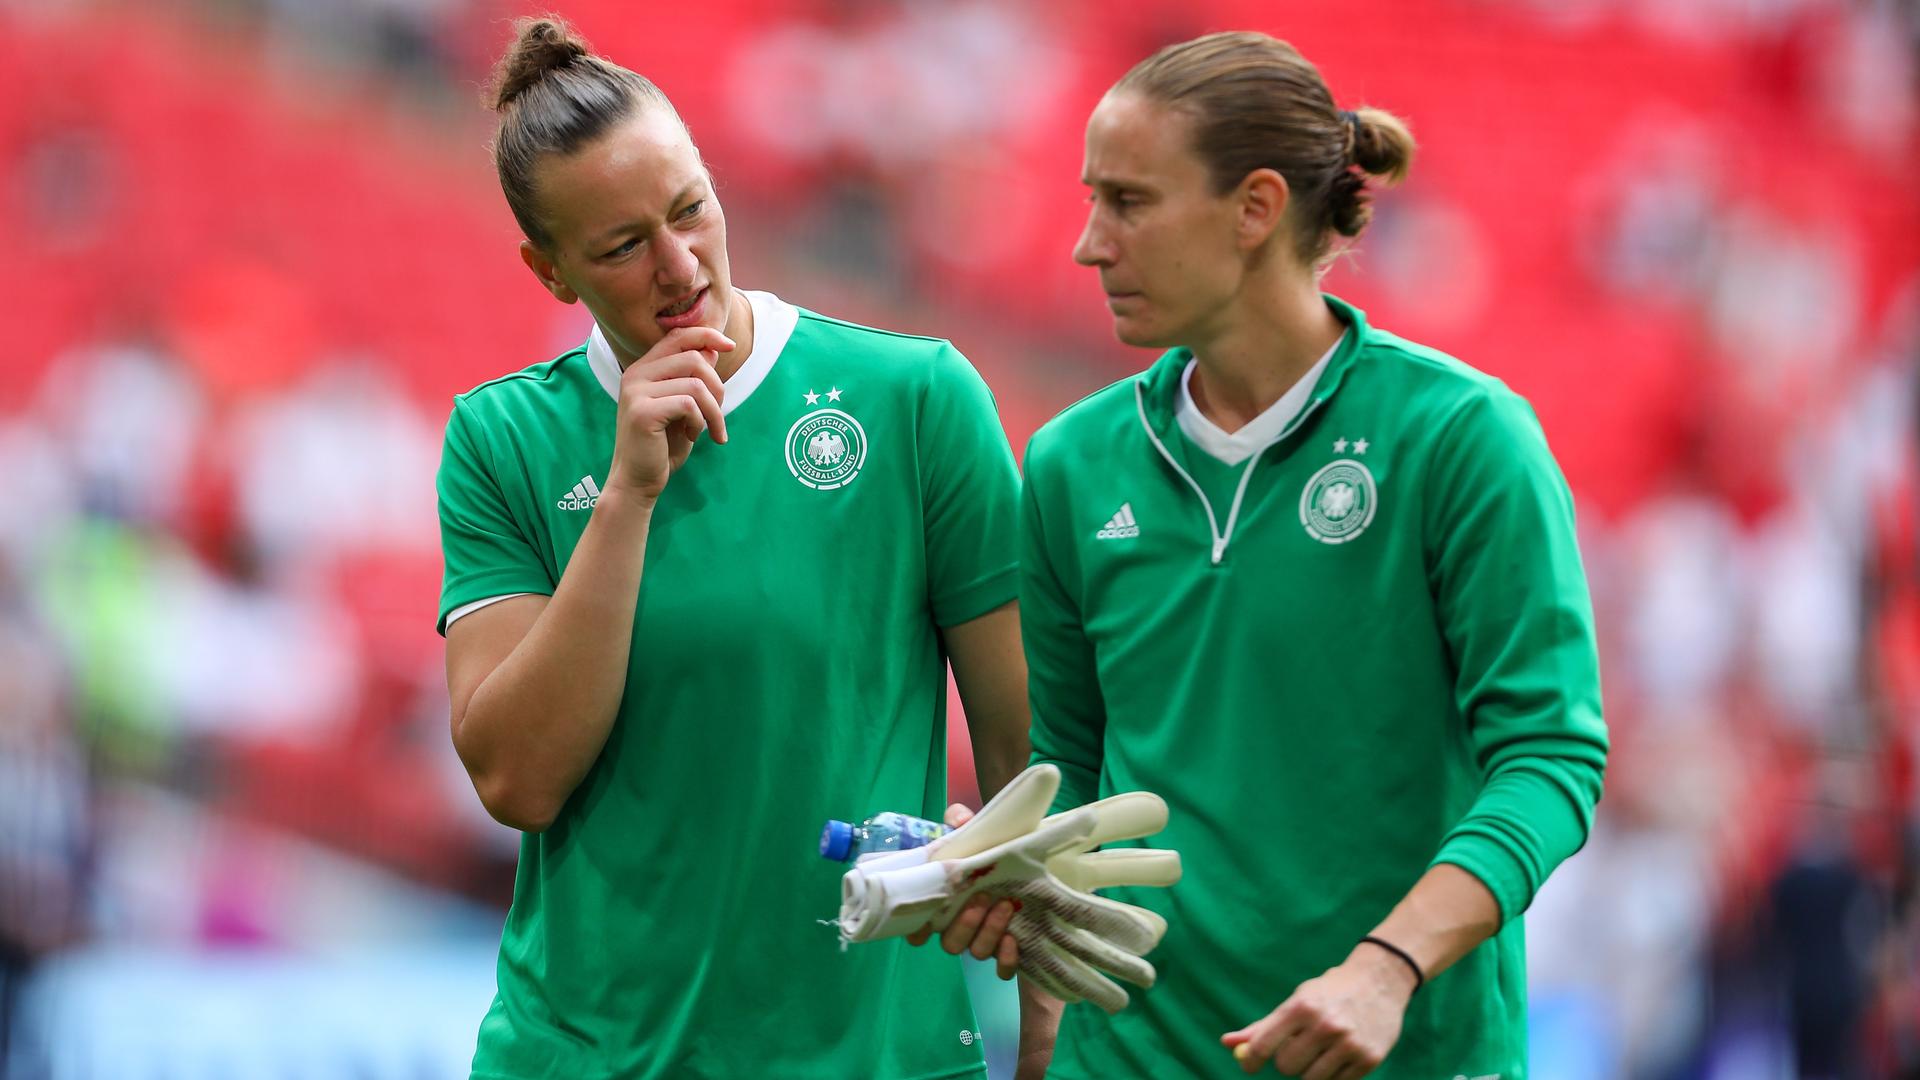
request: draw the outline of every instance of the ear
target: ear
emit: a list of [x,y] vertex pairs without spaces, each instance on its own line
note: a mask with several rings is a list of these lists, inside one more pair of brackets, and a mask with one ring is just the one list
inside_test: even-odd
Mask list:
[[1271,236],[1283,227],[1290,198],[1290,189],[1283,175],[1271,168],[1260,168],[1252,171],[1242,180],[1236,193],[1237,210],[1236,233],[1240,248],[1250,251],[1258,250],[1265,246]]
[[545,250],[530,241],[523,240],[520,245],[520,254],[523,261],[552,295],[563,303],[572,304],[578,301],[578,295],[558,274],[555,261]]

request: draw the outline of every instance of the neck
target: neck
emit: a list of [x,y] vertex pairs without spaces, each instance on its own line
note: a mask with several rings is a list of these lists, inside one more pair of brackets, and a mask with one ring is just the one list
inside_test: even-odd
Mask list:
[[1189,386],[1196,406],[1212,422],[1230,434],[1267,410],[1298,382],[1340,338],[1346,328],[1325,304],[1315,279],[1309,277],[1263,295],[1260,304],[1239,304],[1240,310],[1231,313],[1219,331],[1190,346],[1198,365]]

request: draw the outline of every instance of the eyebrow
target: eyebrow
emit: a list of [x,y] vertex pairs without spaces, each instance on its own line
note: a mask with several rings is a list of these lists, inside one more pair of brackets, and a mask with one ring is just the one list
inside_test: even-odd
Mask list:
[[[591,244],[596,247],[612,242],[614,239],[632,232],[647,232],[652,225],[652,221],[631,221],[610,227],[595,235]],[[669,208],[679,206],[704,184],[704,178],[696,178],[688,183],[676,193],[669,203]]]

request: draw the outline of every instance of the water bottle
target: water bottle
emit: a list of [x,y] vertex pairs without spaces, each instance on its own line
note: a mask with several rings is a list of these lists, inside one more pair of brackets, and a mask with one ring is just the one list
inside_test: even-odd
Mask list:
[[820,836],[819,851],[822,857],[834,861],[851,862],[866,854],[878,852],[885,853],[915,848],[926,844],[951,830],[939,823],[898,813],[888,812],[875,815],[855,824],[835,819],[827,821]]

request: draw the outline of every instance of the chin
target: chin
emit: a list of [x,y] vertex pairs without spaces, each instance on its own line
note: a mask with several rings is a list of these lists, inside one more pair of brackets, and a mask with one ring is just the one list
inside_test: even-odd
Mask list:
[[1119,342],[1132,347],[1147,348],[1169,348],[1165,335],[1155,333],[1153,328],[1128,320],[1115,320],[1114,333]]

